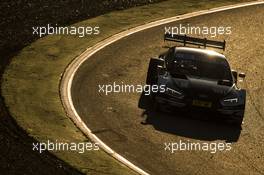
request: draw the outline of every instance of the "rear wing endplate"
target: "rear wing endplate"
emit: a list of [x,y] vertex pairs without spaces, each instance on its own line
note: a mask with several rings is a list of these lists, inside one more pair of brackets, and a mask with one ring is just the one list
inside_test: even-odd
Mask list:
[[226,45],[226,41],[224,39],[223,43],[222,41],[209,40],[205,38],[198,38],[192,37],[185,35],[178,35],[166,33],[164,36],[164,41],[171,41],[181,43],[183,43],[185,47],[186,45],[187,44],[201,46],[205,47],[203,48],[210,47],[225,50]]

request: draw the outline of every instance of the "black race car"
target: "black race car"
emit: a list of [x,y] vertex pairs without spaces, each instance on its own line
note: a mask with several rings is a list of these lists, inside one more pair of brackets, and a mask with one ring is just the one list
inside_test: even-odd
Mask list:
[[[208,47],[220,48],[225,50],[225,41],[222,42],[179,35],[175,35],[165,34],[165,40],[183,43],[185,45],[180,47],[176,46],[168,48],[168,51],[156,58],[151,58],[147,75],[146,83],[151,86],[155,85],[159,87],[159,90],[151,93],[151,96],[154,101],[154,107],[157,108],[161,105],[166,105],[173,108],[192,109],[196,109],[215,112],[225,116],[230,121],[240,126],[242,123],[244,114],[246,99],[246,91],[237,86],[238,77],[244,78],[246,74],[231,70],[228,62],[225,56],[215,51],[206,49]],[[199,48],[186,47],[186,45],[198,45]]]

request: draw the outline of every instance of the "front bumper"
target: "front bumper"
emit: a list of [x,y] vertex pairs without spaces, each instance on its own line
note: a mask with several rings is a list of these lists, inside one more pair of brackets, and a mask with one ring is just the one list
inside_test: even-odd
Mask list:
[[223,107],[219,104],[215,103],[213,103],[212,107],[208,108],[209,107],[201,107],[193,106],[192,103],[193,99],[178,99],[167,96],[164,96],[156,95],[154,100],[158,103],[164,106],[168,107],[172,109],[179,109],[183,111],[200,112],[206,112],[204,113],[208,114],[208,112],[216,114],[220,114],[223,117],[228,119],[229,120],[235,120],[235,121],[243,119],[244,113],[244,107],[242,106],[227,107]]
[[187,104],[184,102],[180,100],[174,100],[169,98],[159,97],[161,96],[156,96],[155,99],[155,101],[161,104],[165,104],[176,107],[181,108],[187,107]]

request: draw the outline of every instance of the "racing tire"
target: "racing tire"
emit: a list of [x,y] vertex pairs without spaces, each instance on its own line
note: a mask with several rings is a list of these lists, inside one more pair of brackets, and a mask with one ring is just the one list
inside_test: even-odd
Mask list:
[[242,126],[243,122],[243,119],[237,119],[239,120],[235,120],[233,123],[234,125],[239,127]]
[[161,110],[160,105],[157,101],[154,101],[152,107],[153,111],[155,112],[159,112]]

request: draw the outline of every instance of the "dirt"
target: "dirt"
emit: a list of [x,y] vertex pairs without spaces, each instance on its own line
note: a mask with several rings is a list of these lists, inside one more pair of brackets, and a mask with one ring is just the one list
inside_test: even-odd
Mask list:
[[[92,0],[86,1],[80,0],[52,1],[34,0],[26,1],[23,0],[15,1],[2,0],[0,4],[0,73],[1,77],[4,70],[13,56],[17,54],[21,49],[31,43],[39,37],[32,35],[32,27],[50,24],[69,25],[82,20],[93,17],[115,10],[120,10],[135,6],[144,5],[144,4],[158,2],[159,0],[150,1],[146,0],[142,1],[137,0],[113,1],[103,1],[103,2]],[[28,136],[24,130],[20,128],[9,114],[4,104],[2,97],[0,97],[0,168],[1,174],[25,174],[29,175],[38,174],[81,174],[69,165],[58,159],[48,152],[40,154],[36,152],[32,151],[32,143],[37,141]]]

